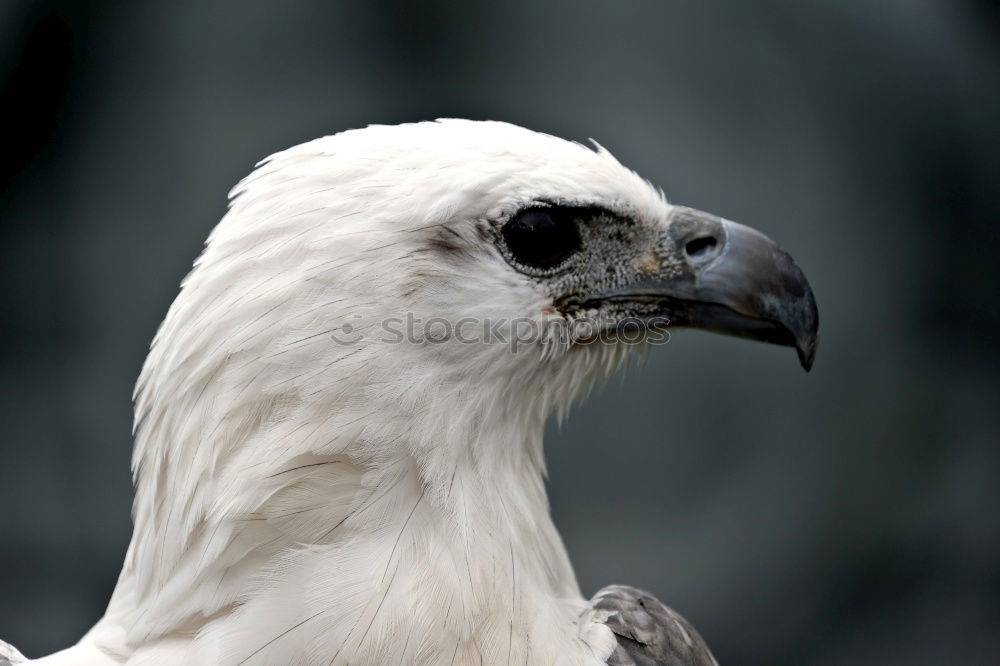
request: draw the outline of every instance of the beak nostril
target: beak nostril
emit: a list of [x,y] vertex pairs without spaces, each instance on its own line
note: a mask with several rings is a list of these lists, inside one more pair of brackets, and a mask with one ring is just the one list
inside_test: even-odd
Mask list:
[[716,248],[718,242],[716,238],[712,236],[703,236],[688,241],[685,245],[685,251],[688,256],[696,258],[701,257],[709,253]]

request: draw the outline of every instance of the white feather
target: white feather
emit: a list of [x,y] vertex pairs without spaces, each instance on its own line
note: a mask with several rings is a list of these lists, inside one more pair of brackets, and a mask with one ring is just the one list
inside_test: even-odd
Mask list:
[[[581,349],[550,341],[515,354],[503,345],[362,342],[344,347],[330,337],[345,327],[373,335],[387,317],[543,318],[547,300],[535,283],[512,270],[482,234],[483,225],[535,200],[555,199],[628,210],[640,220],[661,225],[670,208],[659,193],[606,152],[502,123],[446,120],[350,131],[313,141],[269,157],[233,190],[230,210],[213,232],[156,336],[135,391],[135,532],[120,579],[105,616],[79,646],[40,663],[279,664],[603,663],[614,643],[606,629],[578,620],[586,605],[549,512],[543,481],[542,433],[545,421],[619,366],[628,346],[594,345]],[[448,262],[421,249],[445,226],[474,248],[468,262]]]

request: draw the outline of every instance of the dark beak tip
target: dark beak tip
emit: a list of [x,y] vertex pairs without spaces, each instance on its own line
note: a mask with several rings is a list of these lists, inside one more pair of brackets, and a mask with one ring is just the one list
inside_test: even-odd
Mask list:
[[806,336],[799,336],[796,348],[800,362],[806,373],[810,372],[815,359],[820,339],[818,307],[811,289],[803,274],[802,278],[807,294],[808,310],[811,314]]
[[817,350],[819,339],[818,332],[814,332],[808,339],[799,341],[795,347],[801,366],[807,374],[813,366]]
[[815,356],[815,351],[805,351],[802,347],[797,347],[797,351],[800,363],[805,372],[809,373],[812,367]]

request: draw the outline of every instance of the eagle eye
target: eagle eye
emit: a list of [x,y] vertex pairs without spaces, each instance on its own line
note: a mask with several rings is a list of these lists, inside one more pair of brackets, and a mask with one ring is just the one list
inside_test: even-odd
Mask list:
[[541,269],[553,268],[561,263],[580,248],[580,235],[576,217],[571,210],[555,208],[535,208],[521,211],[503,226],[502,234],[509,252],[516,261],[526,266]]

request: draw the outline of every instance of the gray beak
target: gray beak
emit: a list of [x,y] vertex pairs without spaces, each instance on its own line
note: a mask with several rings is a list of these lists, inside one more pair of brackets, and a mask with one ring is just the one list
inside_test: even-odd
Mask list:
[[818,313],[816,303],[806,278],[791,256],[763,234],[753,229],[694,209],[677,207],[672,212],[663,251],[680,260],[666,262],[670,270],[623,289],[615,296],[637,297],[646,301],[655,300],[670,325],[692,327],[796,348],[802,368],[808,371],[813,363],[818,342]]

